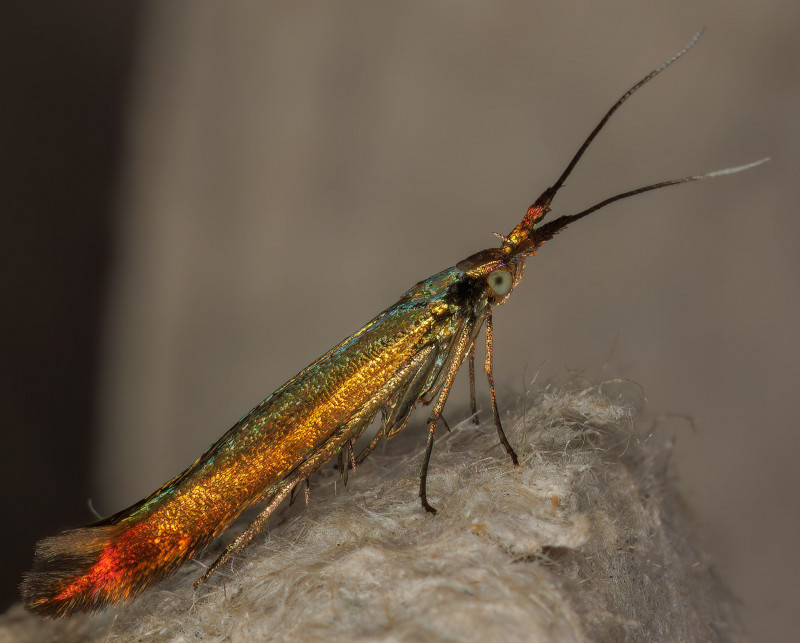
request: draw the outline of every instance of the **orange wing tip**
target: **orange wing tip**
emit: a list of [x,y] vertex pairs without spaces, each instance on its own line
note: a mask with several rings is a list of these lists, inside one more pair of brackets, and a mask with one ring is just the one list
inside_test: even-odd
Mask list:
[[25,575],[20,590],[26,607],[33,612],[52,617],[66,617],[77,611],[93,611],[101,609],[110,603],[119,602],[134,594],[115,580],[107,568],[102,575],[103,558],[110,546],[124,530],[122,526],[112,525],[76,529],[42,540],[36,547],[33,569]]

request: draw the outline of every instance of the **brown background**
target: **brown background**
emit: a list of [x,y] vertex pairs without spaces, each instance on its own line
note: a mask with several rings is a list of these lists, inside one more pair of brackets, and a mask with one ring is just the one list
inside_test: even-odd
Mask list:
[[[675,418],[657,430],[674,432],[680,483],[717,570],[742,602],[742,613],[754,640],[778,640],[800,628],[798,499],[796,393],[800,302],[797,296],[798,116],[800,112],[797,29],[800,10],[783,2],[561,3],[508,2],[221,4],[186,2],[144,6],[123,128],[122,171],[97,189],[115,188],[109,262],[100,269],[108,284],[102,314],[96,435],[74,438],[99,460],[86,487],[61,501],[80,508],[87,493],[101,514],[109,514],[144,495],[185,466],[246,410],[421,279],[494,242],[491,231],[509,232],[532,199],[557,176],[584,136],[620,92],[684,44],[700,25],[709,28],[693,52],[626,104],[581,164],[556,204],[556,213],[572,212],[616,192],[658,180],[773,157],[772,163],[744,174],[639,197],[575,225],[542,250],[510,302],[495,313],[496,369],[502,405],[534,380],[565,379],[570,368],[594,381],[621,376],[642,384],[652,415],[691,415],[698,430]],[[36,456],[11,485],[33,485],[46,474],[69,482],[74,468]],[[466,381],[447,407],[451,423],[465,413]],[[53,409],[48,428],[58,430],[59,409]]]

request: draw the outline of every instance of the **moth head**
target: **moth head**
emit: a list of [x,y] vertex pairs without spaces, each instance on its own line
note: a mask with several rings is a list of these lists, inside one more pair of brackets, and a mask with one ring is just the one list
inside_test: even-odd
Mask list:
[[499,305],[505,302],[522,277],[524,262],[524,257],[506,257],[498,247],[481,251],[459,262],[456,267],[461,270],[468,276],[483,283],[490,302],[495,305]]
[[764,159],[745,165],[707,173],[663,181],[623,192],[607,198],[575,214],[564,215],[547,222],[542,222],[551,210],[552,202],[589,146],[614,113],[633,93],[660,73],[690,49],[702,33],[701,29],[686,46],[643,78],[618,99],[601,119],[585,140],[556,181],[542,193],[528,209],[522,221],[506,236],[495,233],[502,241],[500,248],[481,251],[460,262],[457,267],[471,277],[484,281],[490,303],[499,304],[504,302],[521,278],[526,257],[533,256],[541,246],[570,224],[620,200],[661,188],[739,172],[756,166],[770,159]]

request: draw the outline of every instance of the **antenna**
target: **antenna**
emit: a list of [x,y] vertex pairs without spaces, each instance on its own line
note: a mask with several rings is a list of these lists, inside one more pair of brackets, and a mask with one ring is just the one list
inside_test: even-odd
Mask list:
[[634,189],[605,199],[585,210],[573,215],[564,215],[539,227],[533,231],[530,247],[522,250],[521,254],[526,255],[533,254],[535,250],[569,224],[603,208],[611,203],[646,192],[670,186],[741,172],[758,166],[770,160],[767,156],[766,158],[740,166],[713,171],[708,173],[669,180]]
[[[551,202],[595,138],[611,117],[632,94],[663,71],[679,58],[691,49],[703,33],[705,29],[700,29],[690,40],[686,46],[656,68],[635,84],[616,101],[591,132],[553,185],[545,190],[528,209],[523,219],[506,238],[501,247],[501,252],[506,255],[510,255],[525,251],[520,249],[531,245],[534,225],[542,219],[549,211]],[[645,191],[656,188],[649,186],[640,191]],[[688,179],[683,179],[678,182],[683,182]]]

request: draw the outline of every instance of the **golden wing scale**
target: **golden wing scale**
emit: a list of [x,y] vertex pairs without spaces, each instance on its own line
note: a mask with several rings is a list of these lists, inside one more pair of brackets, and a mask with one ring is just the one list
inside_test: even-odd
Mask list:
[[[657,183],[610,197],[583,211],[536,227],[549,211],[552,200],[598,132],[627,98],[693,46],[701,31],[683,49],[623,94],[595,127],[556,182],[538,198],[498,248],[486,249],[415,285],[399,301],[295,376],[240,420],[185,471],[140,502],[101,522],[45,539],[37,545],[33,569],[25,577],[20,588],[27,607],[44,615],[62,617],[131,599],[168,574],[223,532],[244,509],[263,501],[266,506],[243,534],[234,540],[196,583],[202,583],[259,533],[276,507],[328,460],[339,455],[342,474],[369,454],[382,437],[390,437],[404,428],[416,404],[433,405],[427,424],[428,436],[420,476],[420,501],[427,511],[435,513],[426,496],[427,473],[439,421],[458,370],[466,359],[469,363],[471,409],[476,413],[474,355],[478,333],[485,325],[486,357],[484,368],[488,378],[493,419],[502,445],[515,465],[518,458],[503,432],[494,388],[492,307],[505,302],[522,277],[526,259],[567,225],[615,201],[658,188],[739,171],[761,163]],[[353,450],[356,442],[379,412],[384,420],[376,437],[357,455]]]

